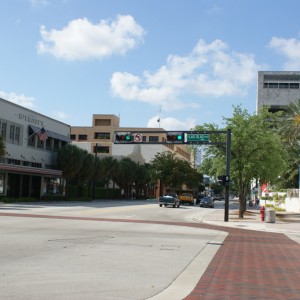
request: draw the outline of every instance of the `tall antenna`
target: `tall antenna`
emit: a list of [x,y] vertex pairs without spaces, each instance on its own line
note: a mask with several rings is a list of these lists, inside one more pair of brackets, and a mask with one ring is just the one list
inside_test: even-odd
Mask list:
[[159,112],[158,116],[157,121],[159,124],[159,129],[160,127],[161,113],[161,106]]

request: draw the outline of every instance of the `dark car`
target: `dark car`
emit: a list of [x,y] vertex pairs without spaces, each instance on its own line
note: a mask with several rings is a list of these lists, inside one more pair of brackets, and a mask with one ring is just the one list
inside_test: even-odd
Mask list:
[[199,204],[201,202],[201,198],[202,200],[205,196],[205,194],[203,194],[199,193],[196,200],[196,204]]
[[200,202],[200,207],[207,207],[214,208],[214,199],[212,197],[206,196],[202,198]]
[[159,198],[159,205],[161,208],[164,204],[165,208],[167,206],[180,207],[180,201],[176,193],[165,193],[164,195]]

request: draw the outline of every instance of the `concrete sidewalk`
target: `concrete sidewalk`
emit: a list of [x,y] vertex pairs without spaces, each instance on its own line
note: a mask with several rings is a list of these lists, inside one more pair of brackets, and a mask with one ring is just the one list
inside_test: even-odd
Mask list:
[[276,212],[276,219],[275,223],[268,223],[261,220],[260,210],[253,208],[248,208],[244,215],[244,219],[239,219],[238,214],[238,210],[236,209],[229,210],[229,221],[227,222],[224,221],[224,210],[215,210],[214,214],[209,214],[204,216],[201,221],[204,223],[213,225],[244,229],[262,231],[281,233],[285,234],[289,237],[300,243],[300,213],[294,213]]

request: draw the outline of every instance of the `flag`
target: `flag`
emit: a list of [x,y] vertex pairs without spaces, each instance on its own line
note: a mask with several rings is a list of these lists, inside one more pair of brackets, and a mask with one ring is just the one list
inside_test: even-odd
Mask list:
[[43,141],[47,140],[48,136],[47,132],[44,128],[43,126],[37,133],[40,140]]

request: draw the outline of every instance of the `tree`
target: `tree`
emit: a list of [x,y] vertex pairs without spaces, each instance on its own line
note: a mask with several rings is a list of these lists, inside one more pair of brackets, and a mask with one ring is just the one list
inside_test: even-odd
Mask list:
[[155,174],[155,178],[161,180],[164,185],[170,190],[181,189],[183,184],[192,185],[194,186],[195,181],[195,175],[193,170],[188,161],[186,161],[177,157],[175,153],[167,152],[162,152],[164,153],[159,153],[155,155],[154,159],[152,159],[151,164],[153,170],[152,174]]
[[131,188],[133,184],[135,181],[135,177],[137,166],[137,164],[129,158],[125,157],[127,158],[122,158],[119,162],[119,167],[116,176],[116,182],[119,187],[124,189],[124,194],[126,198],[129,198],[129,193],[131,192]]
[[[256,115],[251,115],[239,106],[234,107],[233,117],[224,119],[227,128],[231,128],[232,133],[231,142],[231,179],[237,187],[239,195],[239,217],[242,218],[246,208],[246,201],[250,191],[250,181],[254,178],[259,178],[261,182],[270,182],[275,181],[285,168],[286,162],[286,153],[281,139],[274,126],[277,121],[277,115],[268,112],[267,109],[263,109]],[[225,175],[226,163],[226,148],[222,145],[211,145],[206,152],[206,158],[211,160],[210,164],[210,168],[217,171],[220,175]],[[210,124],[204,124],[204,126],[197,126],[195,130],[220,130],[216,125]],[[211,141],[225,141],[225,136],[218,134],[211,134]]]
[[[287,167],[285,171],[282,175],[281,180],[282,182],[284,179],[284,187],[289,188],[294,188],[299,186],[299,181],[300,149],[300,98],[295,102],[293,102],[288,105],[286,111],[283,113],[282,118],[283,122],[278,125],[278,131],[282,138],[285,146],[289,154],[289,158]],[[283,184],[283,182],[280,183]]]
[[102,159],[103,169],[104,176],[106,183],[108,189],[109,182],[112,181],[113,183],[113,189],[115,185],[115,183],[116,175],[118,171],[119,165],[119,161],[111,156],[107,156]]
[[[82,150],[76,146],[69,144],[67,144],[61,148],[60,149],[58,153],[58,166],[63,172],[63,177],[65,178],[66,182],[66,187],[68,187],[68,181],[73,178],[75,178],[78,174],[82,166],[84,157],[82,154]],[[66,193],[68,195],[67,190]]]

